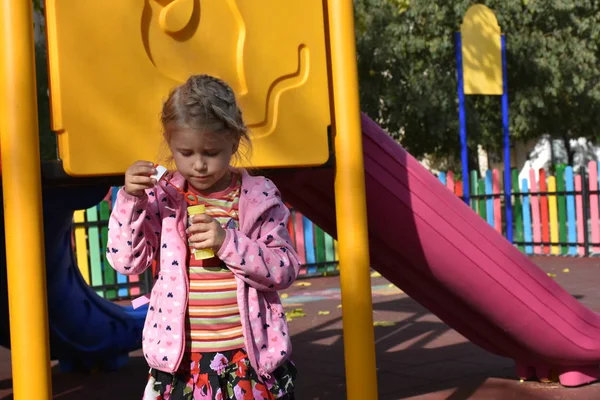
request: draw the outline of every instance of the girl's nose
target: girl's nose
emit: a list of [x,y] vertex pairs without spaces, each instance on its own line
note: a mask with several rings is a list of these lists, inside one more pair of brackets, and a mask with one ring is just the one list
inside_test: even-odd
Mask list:
[[193,166],[196,171],[204,171],[206,168],[206,164],[204,159],[202,156],[198,156],[194,162],[194,164]]

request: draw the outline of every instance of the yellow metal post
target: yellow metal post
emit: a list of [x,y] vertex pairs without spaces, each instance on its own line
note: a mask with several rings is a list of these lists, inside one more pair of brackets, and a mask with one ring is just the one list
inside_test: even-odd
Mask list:
[[37,113],[32,2],[25,0],[0,0],[0,142],[4,207],[7,274],[10,322],[13,391],[15,399],[51,399],[51,387],[46,286],[44,260],[39,141]]
[[337,223],[342,301],[347,399],[378,399],[373,325],[369,254],[364,175],[364,166],[358,92],[358,82],[352,0],[329,0],[328,7],[331,48],[331,62],[336,134],[335,139],[336,168],[335,187]]

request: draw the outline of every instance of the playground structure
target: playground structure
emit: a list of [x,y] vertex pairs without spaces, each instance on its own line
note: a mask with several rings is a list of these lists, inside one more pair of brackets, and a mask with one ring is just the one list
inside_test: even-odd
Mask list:
[[[152,117],[167,89],[185,74],[207,72],[227,77],[240,92],[258,138],[252,164],[266,168],[286,200],[339,242],[347,394],[352,399],[377,398],[369,271],[371,266],[467,338],[488,351],[516,360],[518,377],[547,379],[556,372],[564,386],[577,386],[600,378],[600,316],[584,307],[451,192],[359,110],[351,1],[291,2],[273,8],[276,2],[190,1],[160,2],[150,0],[144,5],[115,1],[96,3],[46,1],[47,8],[53,126],[58,133],[60,155],[68,174],[79,177],[118,175],[136,158],[152,159],[160,138],[157,119]],[[49,348],[65,369],[81,364],[118,368],[130,352],[140,346],[144,309],[136,311],[110,303],[96,295],[82,279],[69,243],[73,211],[98,203],[109,186],[41,188],[32,49],[31,4],[4,0],[0,8],[0,83],[0,121],[9,313],[0,314],[2,329],[10,323],[14,397],[18,400],[29,396],[31,359],[37,362],[36,390],[50,397]],[[223,36],[236,55],[215,53],[219,40],[193,42],[200,53],[204,49],[210,62],[195,64],[182,58],[196,31],[215,29],[210,14],[219,16],[219,31],[236,32],[236,37]],[[290,23],[289,15],[315,20],[313,28]],[[266,26],[282,29],[286,38],[261,31]],[[222,70],[216,60],[234,60]],[[161,54],[147,50],[158,42]],[[107,36],[99,37],[98,21]],[[173,64],[163,64],[173,54]],[[236,29],[221,29],[229,23]],[[85,79],[89,73],[98,80]]]
[[[254,138],[253,167],[305,167],[323,165],[331,156],[329,126],[335,126],[335,150],[338,172],[336,182],[338,198],[337,212],[348,217],[340,221],[340,263],[349,265],[341,277],[344,294],[341,304],[352,313],[343,313],[348,332],[344,337],[349,392],[360,399],[377,397],[364,190],[352,5],[351,1],[281,3],[270,1],[217,2],[193,0],[164,2],[150,0],[144,3],[113,2],[100,4],[46,1],[52,126],[58,135],[59,154],[65,171],[72,176],[89,177],[121,174],[134,159],[154,159],[160,139],[156,110],[169,89],[192,73],[211,73],[227,80],[237,93]],[[6,259],[13,372],[14,398],[26,398],[30,385],[28,368],[32,359],[42,367],[37,382],[38,393],[51,397],[49,366],[47,306],[51,315],[56,304],[47,300],[45,272],[44,264],[40,168],[33,54],[32,5],[4,0],[0,11],[2,63],[0,103],[2,107],[1,139],[6,238]],[[132,346],[109,344],[72,348],[78,356],[125,355],[139,344],[140,332],[134,326],[129,333],[136,343]],[[51,323],[52,339],[80,341],[81,335],[72,329]],[[51,287],[70,285],[81,293],[81,281],[49,279]],[[118,319],[101,310],[102,322],[116,329],[124,328]],[[90,311],[77,315],[71,327],[87,321]],[[101,304],[84,300],[84,311],[101,309]],[[81,106],[83,98],[88,105],[94,104],[96,119]],[[66,269],[75,267],[66,259],[53,268]],[[310,112],[311,118],[299,117]],[[310,29],[304,25],[310,19]]]

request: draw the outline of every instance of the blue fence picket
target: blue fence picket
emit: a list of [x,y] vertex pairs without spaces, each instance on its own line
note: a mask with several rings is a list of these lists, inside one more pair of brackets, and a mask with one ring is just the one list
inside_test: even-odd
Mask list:
[[486,216],[487,223],[494,227],[494,207],[492,175],[492,171],[487,169],[485,176],[485,184],[486,206],[487,211]]
[[447,177],[446,172],[439,172],[438,175],[438,179],[445,187],[447,184]]
[[[316,256],[314,236],[314,230],[313,223],[307,218],[303,216],[304,238],[305,247],[306,253],[306,263],[309,265],[314,265],[316,262]],[[317,272],[317,266],[309,266],[306,270],[308,274],[313,274]]]

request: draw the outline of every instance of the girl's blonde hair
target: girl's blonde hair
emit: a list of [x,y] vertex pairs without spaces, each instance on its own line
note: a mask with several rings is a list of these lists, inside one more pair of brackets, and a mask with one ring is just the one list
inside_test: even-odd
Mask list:
[[[221,79],[208,75],[191,75],[185,83],[173,89],[164,103],[161,114],[161,120],[164,138],[167,144],[170,140],[170,136],[173,129],[189,129],[212,133],[233,135],[233,139],[239,144],[235,156],[235,162],[248,161],[251,148],[251,143],[248,130],[243,120],[242,113],[237,103],[235,95],[231,87]],[[163,152],[165,161],[172,162],[172,156],[167,146]]]

